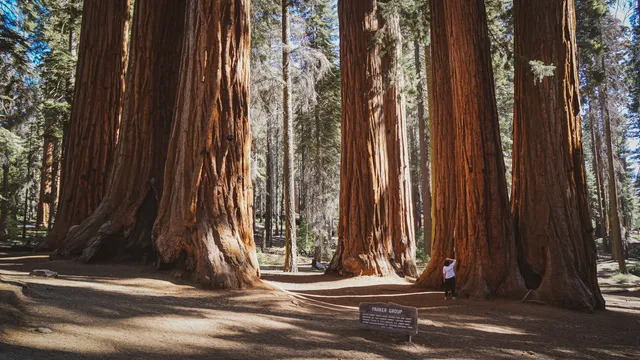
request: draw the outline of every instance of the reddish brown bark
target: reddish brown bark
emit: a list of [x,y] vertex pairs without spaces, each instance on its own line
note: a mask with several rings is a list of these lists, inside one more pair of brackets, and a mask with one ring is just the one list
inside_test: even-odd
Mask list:
[[455,143],[451,81],[451,72],[449,62],[449,40],[446,35],[444,3],[440,1],[432,1],[430,26],[431,40],[431,77],[430,88],[437,88],[439,91],[428,91],[428,97],[429,105],[432,111],[429,111],[430,145],[432,172],[432,234],[431,259],[416,283],[420,286],[431,288],[437,288],[443,283],[442,276],[442,267],[446,258],[453,256],[456,203],[456,189],[457,177],[455,173]]
[[47,227],[49,220],[52,188],[53,166],[54,150],[56,138],[50,134],[52,124],[51,119],[47,119],[45,127],[45,131],[43,147],[42,162],[39,196],[39,199],[36,212],[36,227],[39,228]]
[[516,61],[515,80],[512,204],[520,268],[528,288],[537,290],[533,293],[539,300],[588,311],[605,306],[597,283],[596,266],[596,251],[589,208],[582,147],[574,0],[541,0],[535,3],[525,0],[515,0],[514,5],[515,27],[515,52],[525,59],[536,59],[548,64],[557,65],[554,76],[544,78],[537,84],[528,62]]
[[433,115],[433,108],[431,96],[432,90],[432,72],[430,46],[425,47],[425,61],[426,77],[425,81],[426,87],[421,85],[423,81],[422,74],[422,68],[419,55],[419,48],[416,49],[416,68],[419,79],[418,91],[419,95],[418,109],[420,138],[420,154],[421,160],[420,164],[422,176],[423,209],[424,225],[424,251],[426,255],[431,255],[432,237],[432,196],[430,182],[431,178],[428,142],[429,131],[427,122],[425,118],[424,100],[428,100],[428,115],[430,119]]
[[[450,140],[453,135],[453,151],[437,161],[452,160],[454,168],[434,176],[446,175],[445,182],[455,177],[455,192],[436,194],[446,199],[445,206],[434,211],[448,212],[453,222],[453,237],[455,245],[455,256],[459,264],[456,269],[456,278],[460,294],[478,298],[485,298],[492,295],[518,295],[524,293],[524,284],[518,270],[512,223],[510,217],[504,166],[501,148],[485,7],[482,0],[449,0],[445,2],[432,1],[432,21],[437,18],[433,32],[434,38],[448,38],[432,43],[434,62],[434,89],[440,89],[438,81],[443,79],[436,66],[437,62],[448,59],[451,91],[451,102],[444,104],[452,106],[452,118],[440,118],[437,95],[434,104],[434,131],[432,139],[433,143]],[[441,282],[442,256],[450,255],[452,251],[447,238],[439,238],[437,214],[436,217],[434,255],[419,284],[427,285]],[[436,122],[451,121],[444,138],[439,138]],[[437,184],[433,192],[442,191]]]
[[120,135],[114,166],[106,195],[97,210],[77,228],[71,231],[59,249],[56,255],[69,256],[82,255],[83,260],[88,261],[95,257],[125,256],[135,258],[152,253],[151,231],[162,194],[164,168],[176,96],[182,44],[186,1],[166,0],[138,0],[135,4],[132,34],[132,42]]
[[176,108],[165,168],[163,194],[153,232],[161,263],[184,268],[192,274],[192,279],[207,287],[222,288],[237,288],[250,286],[259,280],[259,271],[253,238],[252,215],[252,194],[249,159],[251,140],[248,111],[249,91],[250,10],[248,0],[224,0],[213,2],[205,0],[189,0],[187,7],[186,22]]
[[340,43],[342,122],[341,132],[342,144],[338,246],[327,271],[347,276],[374,275],[389,275],[395,272],[389,259],[392,251],[388,220],[389,216],[388,170],[385,128],[383,117],[383,90],[379,49],[375,39],[379,26],[376,0],[353,1],[339,0],[338,5]]
[[383,114],[385,123],[388,169],[389,229],[393,250],[392,262],[398,273],[413,277],[417,277],[415,231],[413,224],[413,209],[409,168],[409,160],[407,148],[407,135],[403,88],[404,82],[401,66],[402,46],[402,40],[398,12],[389,15],[384,26],[387,30],[386,50],[382,59],[382,68],[384,92]]
[[124,78],[127,50],[127,41],[129,10],[129,0],[102,1],[98,0],[88,0],[84,3],[81,36],[76,74],[76,84],[71,116],[70,132],[66,146],[62,172],[60,200],[55,223],[44,249],[55,249],[61,244],[71,226],[78,225],[90,215],[99,205],[107,189],[109,174],[113,163],[121,112],[121,102],[124,89]]

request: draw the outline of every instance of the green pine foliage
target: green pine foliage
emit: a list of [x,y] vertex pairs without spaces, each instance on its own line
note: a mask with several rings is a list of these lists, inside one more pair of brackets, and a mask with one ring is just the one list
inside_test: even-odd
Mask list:
[[320,238],[325,238],[332,225],[332,220],[337,218],[338,208],[340,145],[340,126],[341,116],[340,93],[340,75],[338,65],[337,32],[337,20],[335,6],[331,0],[302,0],[297,3],[300,19],[303,24],[300,33],[299,47],[293,52],[294,60],[299,70],[294,78],[297,103],[295,115],[294,130],[296,134],[296,155],[298,192],[301,204],[300,211],[301,221],[308,227],[307,231],[314,242]]

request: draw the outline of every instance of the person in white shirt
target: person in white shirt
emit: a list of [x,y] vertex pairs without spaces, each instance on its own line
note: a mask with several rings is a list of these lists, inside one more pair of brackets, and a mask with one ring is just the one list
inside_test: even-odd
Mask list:
[[443,269],[443,274],[445,294],[445,300],[447,300],[448,295],[451,290],[453,300],[457,299],[456,295],[456,291],[455,276],[454,267],[456,263],[456,259],[446,258]]

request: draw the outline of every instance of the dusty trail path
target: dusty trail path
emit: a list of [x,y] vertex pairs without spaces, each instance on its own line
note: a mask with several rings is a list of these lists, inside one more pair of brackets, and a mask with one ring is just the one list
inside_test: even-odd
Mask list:
[[[345,279],[327,276],[308,270],[296,275],[288,275],[275,270],[264,270],[265,288],[239,291],[207,291],[173,281],[169,273],[155,271],[152,267],[105,264],[86,265],[67,261],[49,261],[45,255],[26,253],[0,253],[0,359],[334,359],[375,359],[474,358],[484,359],[517,358],[555,359],[640,359],[640,291],[606,295],[608,310],[591,315],[550,307],[504,300],[480,301],[463,300],[445,301],[440,293],[417,290],[401,279]],[[360,301],[387,301],[419,307],[420,333],[410,345],[403,337],[359,329],[357,323],[357,306]],[[28,272],[37,268],[45,268],[61,273],[57,279],[29,277]],[[50,328],[52,333],[38,333],[37,328]]]

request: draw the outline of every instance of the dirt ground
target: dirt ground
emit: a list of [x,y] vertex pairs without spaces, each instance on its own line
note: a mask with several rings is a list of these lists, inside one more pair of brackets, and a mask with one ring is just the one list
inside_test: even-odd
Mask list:
[[[361,359],[422,359],[426,358],[489,359],[525,358],[548,359],[640,359],[640,281],[632,278],[623,293],[606,294],[607,310],[593,314],[585,314],[554,307],[501,299],[486,301],[444,300],[442,293],[420,290],[403,280],[374,278],[348,279],[327,276],[304,267],[299,275],[289,275],[273,269],[263,270],[264,288],[239,291],[206,291],[174,280],[169,272],[159,272],[148,266],[101,264],[86,265],[67,261],[49,261],[45,254],[0,253],[0,359]],[[418,307],[420,332],[409,344],[403,336],[359,329],[357,304],[364,301],[391,302]],[[621,287],[608,280],[610,261],[600,265],[604,291],[609,292],[619,291]],[[59,278],[51,279],[28,276],[30,270],[44,268],[59,272]]]

